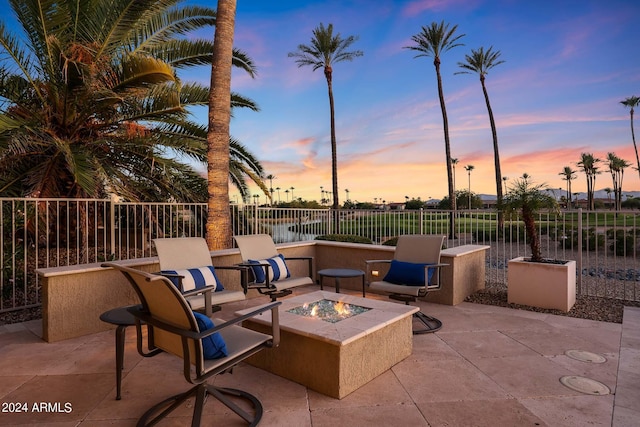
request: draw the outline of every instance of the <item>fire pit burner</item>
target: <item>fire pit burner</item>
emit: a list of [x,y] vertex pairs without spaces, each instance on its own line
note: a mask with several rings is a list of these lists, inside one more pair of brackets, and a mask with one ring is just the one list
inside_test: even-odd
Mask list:
[[327,299],[323,299],[287,310],[287,312],[307,317],[315,317],[330,323],[336,323],[340,321],[357,315],[369,311],[370,308]]

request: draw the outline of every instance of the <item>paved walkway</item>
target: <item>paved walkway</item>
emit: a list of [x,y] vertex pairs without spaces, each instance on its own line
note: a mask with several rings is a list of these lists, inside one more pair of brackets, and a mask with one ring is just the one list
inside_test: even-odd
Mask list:
[[[463,303],[455,307],[421,303],[423,311],[441,319],[445,326],[435,334],[414,336],[414,354],[342,400],[332,399],[292,382],[245,364],[215,379],[215,384],[239,387],[259,396],[266,410],[261,426],[454,426],[638,426],[640,401],[640,308],[626,308],[624,325],[585,320],[469,303]],[[146,409],[166,397],[187,389],[178,359],[165,354],[146,359],[136,354],[134,329],[128,329],[122,401],[115,401],[114,354],[114,330],[56,343],[47,343],[40,340],[41,326],[39,320],[21,324],[0,326],[0,425],[99,426],[131,426]],[[601,382],[612,391],[607,395],[587,395],[566,387],[558,380],[564,376],[582,376]],[[211,398],[207,403],[204,425],[241,426],[242,421]],[[175,426],[190,425],[191,401],[160,425]],[[573,359],[564,353],[570,349],[604,356],[604,363],[591,363]],[[229,317],[235,310],[267,301],[257,298],[241,304],[230,304],[222,312]]]

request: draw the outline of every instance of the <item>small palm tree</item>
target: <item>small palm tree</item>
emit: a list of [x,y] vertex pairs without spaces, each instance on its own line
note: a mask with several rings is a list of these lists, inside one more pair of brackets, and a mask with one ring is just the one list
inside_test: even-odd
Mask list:
[[459,160],[458,158],[453,158],[451,159],[452,171],[453,179],[453,183],[454,193],[456,189],[456,175],[455,166],[458,164]]
[[614,198],[615,200],[615,210],[617,211],[621,210],[622,182],[624,173],[624,169],[631,165],[630,163],[611,152],[609,152],[606,159],[608,168],[612,178]]
[[[459,62],[458,66],[464,70],[454,74],[465,74],[478,73],[481,84],[489,117],[493,141],[494,157],[495,179],[497,195],[497,201],[500,205],[503,196],[502,191],[502,181],[498,142],[496,126],[485,82],[489,70],[505,62],[499,59],[501,51],[493,51],[493,47],[489,47],[486,52],[482,46],[477,50],[472,49],[470,55],[465,55],[465,62]],[[501,223],[498,229],[502,229]],[[502,217],[499,222],[502,223]]]
[[471,180],[470,175],[471,177],[471,172],[475,167],[472,165],[468,165],[463,168],[468,172],[468,199],[469,199],[468,203],[468,207],[470,210],[472,206],[471,201]]
[[594,191],[595,187],[596,175],[600,173],[599,169],[597,165],[600,161],[600,159],[596,158],[590,153],[581,153],[581,158],[577,165],[581,167],[586,176],[587,182],[587,202],[589,210],[595,210]]
[[564,166],[563,171],[558,174],[564,178],[562,179],[567,181],[567,197],[568,203],[567,208],[570,208],[572,204],[572,196],[571,181],[577,178],[576,175],[576,171],[569,166]]
[[637,167],[640,175],[640,159],[638,155],[637,145],[636,145],[634,129],[633,123],[634,113],[634,108],[640,106],[640,97],[636,96],[632,96],[620,102],[622,104],[626,107],[630,107],[630,117],[632,140],[633,144],[636,158],[637,162]]
[[[415,44],[404,48],[418,52],[415,57],[432,57],[437,76],[438,92],[443,120],[443,125],[445,144],[446,165],[447,169],[449,199],[451,204],[450,209],[455,211],[455,193],[453,179],[448,121],[446,109],[441,75],[440,71],[441,59],[441,54],[462,45],[459,41],[465,34],[456,35],[457,25],[451,27],[443,21],[439,23],[434,22],[428,27],[423,26],[421,32],[411,37]],[[451,239],[455,234],[455,227],[454,216],[450,216],[449,232]]]
[[554,197],[545,192],[546,184],[535,185],[530,181],[531,177],[525,173],[521,178],[516,179],[505,196],[500,209],[509,214],[516,212],[520,214],[525,225],[526,232],[529,237],[529,243],[532,255],[530,261],[537,262],[543,261],[538,230],[536,226],[536,217],[542,209],[546,209],[557,210],[557,202]]
[[294,58],[299,67],[310,65],[315,70],[323,68],[328,87],[328,92],[330,108],[331,143],[332,161],[333,209],[339,209],[338,190],[337,161],[337,146],[335,128],[335,113],[332,81],[333,71],[333,64],[343,61],[350,61],[363,55],[361,50],[347,51],[358,38],[353,35],[343,39],[339,33],[334,34],[332,23],[325,27],[322,23],[314,29],[310,45],[299,44],[296,52],[291,52],[287,55]]

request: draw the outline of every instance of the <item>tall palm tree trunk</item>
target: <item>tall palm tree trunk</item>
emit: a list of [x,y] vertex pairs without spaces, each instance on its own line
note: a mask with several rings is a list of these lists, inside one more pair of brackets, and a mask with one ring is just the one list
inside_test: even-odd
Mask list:
[[218,0],[218,4],[213,51],[210,93],[209,102],[209,129],[207,137],[208,147],[208,196],[207,243],[211,250],[230,248],[232,242],[231,221],[229,205],[229,148],[231,93],[231,74],[236,4],[236,0]]
[[332,68],[328,65],[324,70],[324,71],[328,86],[328,92],[330,108],[330,121],[331,143],[332,169],[332,183],[333,199],[332,206],[334,218],[333,217],[334,225],[334,233],[338,234],[340,233],[339,226],[339,218],[338,214],[339,204],[338,179],[337,154],[337,145],[335,127],[335,113],[334,98],[332,88]]
[[[494,163],[498,207],[502,205],[503,194],[502,187],[502,179],[498,143],[497,132],[494,118],[488,94],[485,83],[485,78],[483,73],[480,78],[482,88],[489,117],[492,134],[494,153]],[[502,231],[504,223],[504,215],[500,210],[498,213],[498,232]]]
[[634,110],[633,106],[630,110],[630,120],[631,128],[632,140],[635,152],[639,176],[640,176],[640,159],[638,155],[638,151],[635,138],[634,128],[633,123],[634,114]]
[[440,60],[436,57],[434,60],[434,65],[436,69],[438,88],[438,92],[441,109],[443,120],[443,126],[445,142],[446,164],[447,169],[448,189],[451,213],[450,212],[449,231],[449,238],[455,238],[455,218],[456,202],[453,181],[449,133],[448,122],[444,97],[443,88],[440,70]]

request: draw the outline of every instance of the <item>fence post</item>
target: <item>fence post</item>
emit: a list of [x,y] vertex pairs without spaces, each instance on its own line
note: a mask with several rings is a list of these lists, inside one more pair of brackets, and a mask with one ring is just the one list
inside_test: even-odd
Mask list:
[[111,255],[115,254],[116,241],[115,222],[115,196],[112,195],[111,199],[109,200],[110,210],[110,241]]
[[577,282],[578,294],[582,294],[582,279],[583,257],[583,235],[582,212],[582,208],[578,208],[578,229],[577,234],[578,242],[577,269]]
[[424,221],[423,214],[424,214],[424,210],[425,209],[421,208],[419,210],[419,234],[424,234],[424,224],[423,226]]
[[254,234],[259,234],[258,227],[258,222],[259,224],[258,217],[258,207],[257,200],[256,203],[254,205]]

